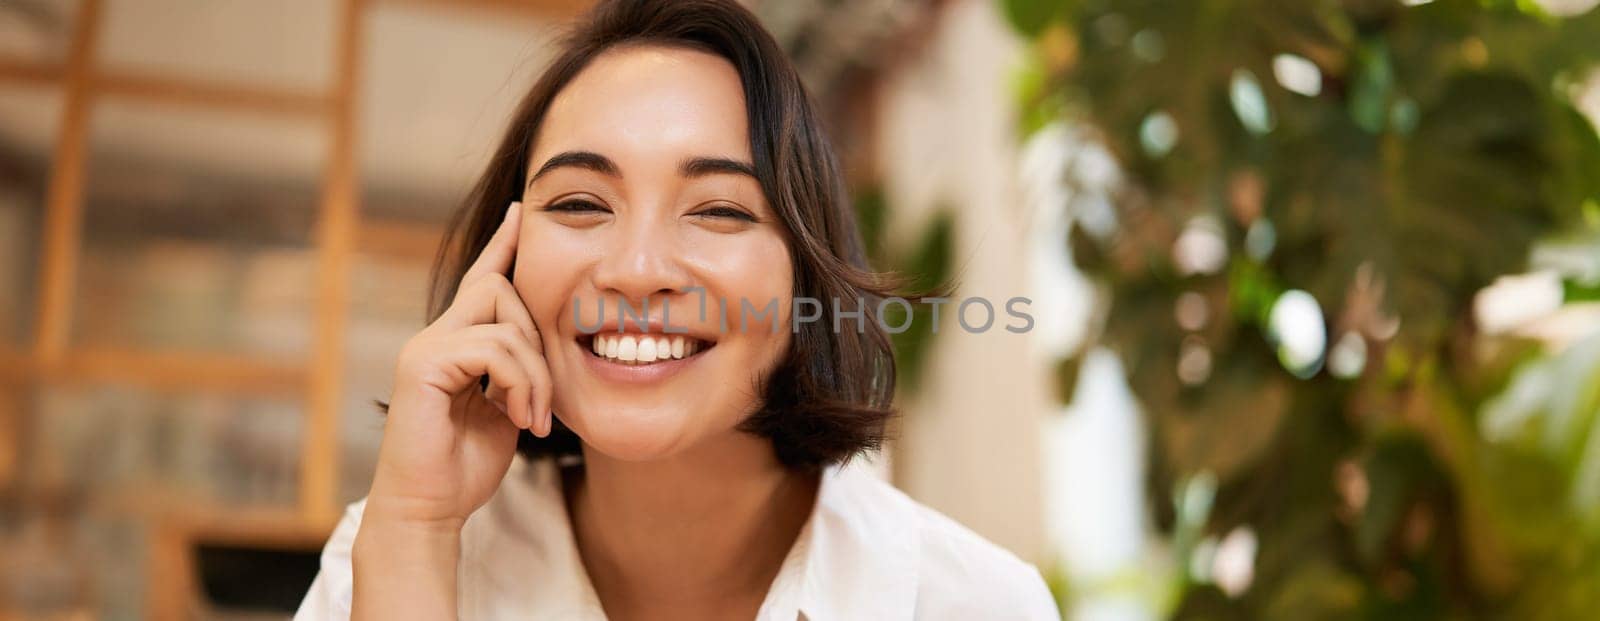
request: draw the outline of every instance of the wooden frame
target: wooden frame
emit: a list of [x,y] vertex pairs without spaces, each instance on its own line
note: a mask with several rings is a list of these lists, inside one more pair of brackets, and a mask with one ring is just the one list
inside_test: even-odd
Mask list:
[[93,74],[92,82],[96,95],[158,102],[187,104],[213,108],[252,111],[274,116],[324,118],[335,101],[318,94],[270,91],[239,85],[225,85],[123,71],[98,73]]
[[[94,382],[129,384],[162,391],[208,390],[237,394],[301,395],[306,402],[297,509],[284,511],[230,510],[218,507],[172,509],[150,517],[146,613],[153,619],[185,618],[196,596],[191,551],[195,541],[222,541],[268,547],[313,547],[326,537],[341,513],[336,503],[339,466],[338,418],[341,405],[350,266],[357,250],[430,259],[439,234],[415,226],[379,223],[364,227],[360,224],[356,132],[366,10],[374,3],[425,6],[446,10],[490,10],[525,16],[567,18],[582,10],[590,0],[339,0],[334,80],[327,93],[288,92],[95,66],[106,0],[81,0],[65,61],[40,63],[0,57],[0,83],[60,87],[63,103],[46,193],[33,343],[26,350],[0,350],[0,384],[68,384]],[[330,136],[315,234],[318,267],[312,353],[302,364],[290,364],[222,354],[75,347],[71,341],[82,234],[90,114],[98,102],[111,99],[150,101],[318,120]],[[15,454],[21,437],[0,425],[0,455]],[[151,507],[142,505],[121,510],[144,511]]]
[[82,198],[84,192],[88,121],[91,100],[90,73],[98,42],[102,10],[101,0],[81,0],[64,76],[63,107],[46,199],[38,310],[34,325],[37,334],[34,351],[38,361],[45,365],[59,362],[65,354],[72,320],[72,304],[81,239]]
[[338,465],[337,415],[341,400],[344,345],[343,336],[348,297],[348,279],[359,197],[354,150],[356,119],[356,93],[362,36],[362,0],[343,0],[340,15],[335,84],[331,114],[332,145],[328,161],[318,229],[319,276],[315,334],[315,349],[310,366],[312,373],[301,465],[301,504],[306,518],[313,523],[332,523],[338,515],[335,503]]
[[32,63],[9,59],[0,58],[0,81],[13,82],[41,85],[55,84],[61,80],[62,71],[60,67],[50,64]]

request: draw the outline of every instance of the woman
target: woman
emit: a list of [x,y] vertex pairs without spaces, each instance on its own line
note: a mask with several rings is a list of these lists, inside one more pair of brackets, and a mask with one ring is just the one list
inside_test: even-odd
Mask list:
[[[1054,618],[1055,607],[1036,569],[845,462],[879,444],[894,387],[890,344],[871,312],[889,285],[866,268],[837,164],[796,73],[752,15],[731,0],[622,0],[601,2],[577,27],[557,59],[527,95],[475,192],[455,219],[435,277],[433,322],[408,342],[400,358],[374,480],[367,499],[352,505],[325,548],[322,568],[296,619],[745,619]],[[821,300],[821,311],[800,317],[794,301]]]

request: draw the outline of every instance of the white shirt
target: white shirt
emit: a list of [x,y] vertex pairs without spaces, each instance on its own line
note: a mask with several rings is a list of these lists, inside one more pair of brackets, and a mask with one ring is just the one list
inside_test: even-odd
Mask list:
[[[859,466],[834,467],[824,472],[813,512],[787,555],[756,617],[761,621],[868,619],[984,619],[1055,620],[1060,618],[1053,599],[1037,569],[952,520],[916,502]],[[463,524],[458,571],[458,607],[461,620],[600,620],[606,618],[579,556],[563,500],[559,467],[550,459],[529,461],[518,455],[495,495]],[[351,504],[324,549],[319,572],[294,619],[298,621],[344,620],[349,618],[352,593],[351,552],[365,500]]]

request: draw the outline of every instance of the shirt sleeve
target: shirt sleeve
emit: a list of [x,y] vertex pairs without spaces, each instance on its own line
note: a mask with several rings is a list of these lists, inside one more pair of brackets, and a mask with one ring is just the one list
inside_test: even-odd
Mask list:
[[322,552],[319,571],[294,617],[294,621],[343,621],[350,618],[352,595],[353,575],[351,563],[353,545],[360,523],[365,500],[361,500],[348,506],[344,515],[335,528]]

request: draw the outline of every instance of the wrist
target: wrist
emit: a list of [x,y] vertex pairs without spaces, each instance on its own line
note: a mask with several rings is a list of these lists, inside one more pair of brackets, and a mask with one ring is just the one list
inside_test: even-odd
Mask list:
[[398,531],[420,534],[458,534],[468,516],[460,514],[457,500],[453,495],[435,496],[414,493],[408,490],[414,485],[396,483],[396,479],[405,479],[385,472],[380,459],[379,469],[365,501],[363,524],[369,519],[386,527],[391,527]]
[[353,594],[353,618],[366,619],[415,618],[455,619],[455,592],[460,543],[460,530],[441,523],[397,520],[381,515],[364,515],[352,548]]
[[387,545],[402,545],[420,550],[425,549],[439,549],[451,547],[458,543],[462,529],[462,522],[454,520],[419,520],[372,517],[364,516],[354,544],[361,544],[364,535],[366,540]]
[[352,556],[383,556],[406,555],[418,560],[454,560],[458,550],[462,521],[450,519],[442,520],[421,520],[389,515],[381,511],[374,511],[370,508],[365,512],[353,545]]

